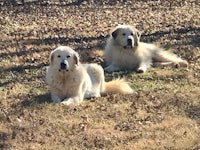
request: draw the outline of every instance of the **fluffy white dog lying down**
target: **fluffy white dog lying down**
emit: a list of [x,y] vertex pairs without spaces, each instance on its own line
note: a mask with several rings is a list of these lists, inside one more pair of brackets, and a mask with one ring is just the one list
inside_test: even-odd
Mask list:
[[180,65],[187,66],[189,66],[188,65],[187,61],[181,59],[174,54],[167,51],[165,51],[161,48],[160,48],[153,44],[143,43],[145,42],[140,42],[140,33],[135,27],[128,25],[118,25],[112,32],[107,42],[107,44],[105,48],[104,55],[106,62],[108,66],[105,69],[105,71],[110,72],[114,71],[127,70],[131,70],[135,69],[137,72],[141,73],[146,72],[146,71],[152,64],[156,66],[157,65],[165,65],[174,64],[178,66]]
[[50,65],[47,69],[46,76],[46,81],[50,88],[51,94],[51,98],[53,102],[61,102],[68,105],[72,103],[80,103],[85,99],[95,97],[99,97],[103,94],[110,94],[115,93],[126,94],[130,94],[134,92],[129,85],[123,79],[119,79],[108,82],[105,82],[104,78],[104,72],[102,67],[97,64],[81,64],[79,61],[79,54],[69,47],[65,46],[60,46],[51,52],[50,57]]

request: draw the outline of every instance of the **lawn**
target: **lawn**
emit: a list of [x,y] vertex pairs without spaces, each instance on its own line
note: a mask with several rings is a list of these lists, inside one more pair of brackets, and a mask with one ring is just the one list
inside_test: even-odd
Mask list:
[[[161,149],[200,150],[200,26],[200,3],[196,0],[168,0],[164,1],[144,0],[102,0],[98,1],[88,0],[44,0],[40,2],[36,1],[32,3],[25,1],[25,5],[12,5],[7,1],[0,0],[0,85],[0,149],[12,150],[19,149],[36,150],[43,149],[47,150],[60,149],[120,149],[132,150]],[[176,68],[172,66],[151,68],[145,74],[139,74],[133,71],[114,72],[110,74],[105,73],[106,81],[120,77],[125,77],[135,92],[130,95],[110,95],[85,101],[79,105],[72,105],[68,106],[52,103],[48,87],[44,80],[45,76],[45,67],[49,65],[49,53],[59,45],[66,45],[72,47],[80,54],[81,62],[104,64],[102,55],[106,41],[112,29],[117,25],[122,23],[134,25],[142,32],[141,41],[158,44],[167,50],[170,50],[189,62],[189,68]]]

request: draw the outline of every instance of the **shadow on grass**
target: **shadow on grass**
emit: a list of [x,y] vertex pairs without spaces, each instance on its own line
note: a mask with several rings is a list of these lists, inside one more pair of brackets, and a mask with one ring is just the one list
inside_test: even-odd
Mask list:
[[8,149],[8,144],[5,142],[9,139],[7,138],[11,135],[8,135],[8,134],[4,132],[0,132],[0,149]]
[[[51,38],[51,37],[40,39],[32,39],[24,40],[23,43],[25,45],[42,45],[40,44],[49,45],[55,44],[64,45],[69,45],[69,43],[74,43],[72,42],[79,43],[80,43],[80,46],[74,50],[88,50],[96,48],[102,48],[103,50],[104,44],[101,43],[104,42],[108,37],[108,35],[106,36],[101,35],[96,37],[95,36],[87,37],[77,37],[73,38],[61,37],[57,37]],[[53,50],[53,46],[52,45],[52,49],[47,48],[45,49],[40,50],[31,48],[32,49],[28,49],[25,47],[21,48],[20,47],[18,51],[7,53],[8,52],[2,53],[0,53],[0,57],[3,58],[9,56],[9,57],[20,56],[25,56],[29,54],[36,53],[38,53],[42,51],[48,51],[46,52]],[[89,43],[94,41],[99,41],[98,44],[94,45],[93,45]],[[82,47],[81,43],[86,43],[88,44],[86,48]],[[9,41],[5,41],[3,42],[9,43]],[[59,32],[61,31],[56,31]],[[14,46],[13,44],[12,46]]]
[[85,1],[87,0],[76,0],[76,1],[66,4],[68,6],[79,6]]
[[[32,5],[48,6],[61,6],[59,7],[68,6],[78,6],[85,5],[85,3],[84,2],[93,4],[99,6],[107,4],[108,5],[114,5],[118,4],[118,1],[108,0],[104,1],[106,0],[92,1],[94,0],[73,0],[69,1],[63,0],[58,0],[58,2],[54,2],[53,0],[44,1],[46,0],[31,0],[27,1],[23,0],[11,0],[7,2],[3,2],[2,5],[6,6],[10,6],[11,5],[17,7],[15,6],[21,7],[26,6],[31,4]],[[121,4],[125,4],[126,0],[120,2]],[[143,0],[138,0],[141,1],[145,1]]]
[[6,69],[4,69],[4,73],[7,72],[11,72],[9,71],[15,72],[15,71],[19,73],[24,73],[26,69],[37,69],[42,68],[48,65],[44,63],[40,63],[42,64],[34,65],[27,65],[21,66],[23,65],[18,66],[14,66]]
[[[179,39],[183,38],[180,36],[186,34],[185,37],[186,37],[190,40],[186,43],[181,43],[181,45],[192,45],[198,47],[200,47],[200,38],[199,34],[200,32],[200,28],[189,27],[187,28],[177,29],[165,31],[157,31],[151,34],[141,35],[143,36],[141,36],[144,42],[153,42],[157,40],[157,39],[162,37],[166,35],[175,34],[174,37],[175,35],[174,39]],[[188,34],[189,33],[191,34]]]
[[[9,52],[2,53],[4,52],[0,53],[0,57],[3,58],[8,56],[10,57],[19,56],[17,57],[22,56],[26,56],[33,53],[48,52],[51,50],[46,48],[47,49],[43,49],[41,50],[30,48],[32,49],[30,49],[23,47],[21,48],[16,48],[19,50],[17,51],[7,53]],[[11,45],[13,48],[14,46],[15,45]],[[9,46],[11,46],[8,44],[6,45]]]
[[[22,82],[24,81],[22,80],[32,80],[36,78],[43,78],[46,76],[44,75],[45,73],[47,64],[43,63],[36,65],[27,65],[15,66],[4,69],[3,68],[3,72],[2,76],[0,76],[3,80],[4,76],[12,76],[12,79],[1,81],[0,82],[0,87],[6,86],[7,85],[11,83]],[[31,75],[26,73],[26,70],[40,70],[40,73]],[[24,76],[20,78],[19,78],[20,76]]]
[[[66,45],[64,44],[75,43],[87,43],[87,47],[84,47],[80,44],[78,45],[80,46],[74,50],[88,50],[97,48],[104,49],[104,45],[106,40],[109,36],[110,35],[101,35],[96,37],[95,36],[85,37],[77,37],[73,38],[63,37],[53,37],[55,38],[50,37],[41,39],[32,39],[24,40],[23,43],[25,45],[39,45],[43,44],[47,45],[58,44]],[[200,43],[199,42],[200,38],[199,36],[200,28],[197,28],[189,27],[187,28],[170,30],[168,31],[158,31],[151,34],[145,34],[141,36],[141,41],[148,42],[154,42],[158,39],[166,35],[170,35],[170,34],[174,36],[173,39],[182,39],[181,35],[185,35],[186,38],[188,38],[188,42],[186,43],[181,42],[181,45],[193,45],[197,47],[200,47]],[[20,48],[23,49],[17,52],[3,53],[0,54],[1,58],[9,56],[9,57],[20,56],[25,56],[32,53],[37,53],[41,52],[40,50],[36,49],[32,49]],[[60,36],[60,32],[67,33],[67,29],[56,30],[56,32]],[[98,41],[98,44],[94,45],[90,43],[94,41]],[[48,49],[44,49],[46,50],[41,50],[44,51],[51,51]],[[3,41],[9,43],[9,41]]]
[[52,37],[41,39],[31,39],[26,41],[25,43],[28,44],[37,45],[44,44],[48,45],[46,44],[62,44],[75,42],[76,43],[84,43],[82,42],[88,43],[96,40],[99,41],[105,41],[106,38],[108,38],[108,36],[105,36],[101,35],[96,37],[95,36],[85,37],[78,37],[72,38],[58,37],[50,38]]
[[39,105],[48,103],[52,103],[51,102],[50,94],[49,93],[45,93],[45,94],[34,96],[31,100],[27,100],[27,99],[21,102],[21,106],[24,107],[30,107]]
[[186,113],[188,116],[190,118],[196,120],[200,125],[200,106],[190,106],[186,111]]

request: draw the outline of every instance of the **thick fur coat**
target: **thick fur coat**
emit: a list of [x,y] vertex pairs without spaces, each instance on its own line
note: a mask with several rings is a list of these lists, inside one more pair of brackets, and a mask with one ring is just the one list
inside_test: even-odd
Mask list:
[[107,66],[104,71],[110,72],[124,70],[135,70],[140,73],[146,72],[148,68],[152,65],[163,65],[174,64],[178,66],[182,65],[184,66],[188,66],[188,62],[184,60],[174,54],[164,50],[156,45],[142,42],[140,42],[140,33],[135,27],[127,25],[118,25],[112,32],[107,42],[107,44],[105,48],[104,55],[107,65]]
[[65,46],[60,46],[51,52],[50,57],[50,65],[47,69],[46,76],[46,81],[50,88],[51,94],[51,98],[53,102],[61,102],[67,105],[74,103],[80,103],[85,99],[95,97],[99,97],[103,94],[110,94],[115,93],[126,94],[130,94],[134,92],[129,85],[123,79],[119,79],[108,82],[105,82],[104,72],[102,67],[97,64],[82,64],[79,60],[79,54],[69,47]]

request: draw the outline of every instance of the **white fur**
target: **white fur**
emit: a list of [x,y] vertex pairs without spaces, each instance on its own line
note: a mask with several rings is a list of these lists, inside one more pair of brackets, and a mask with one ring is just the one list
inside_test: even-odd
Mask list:
[[[122,70],[131,70],[135,69],[138,72],[143,73],[141,72],[146,72],[148,68],[149,68],[152,64],[154,60],[156,65],[174,64],[179,65],[183,65],[187,66],[188,65],[187,61],[181,59],[174,54],[164,50],[158,47],[153,44],[151,44],[140,42],[140,35],[139,31],[135,28],[131,26],[127,25],[118,25],[113,31],[115,37],[113,37],[113,33],[108,39],[106,47],[105,46],[104,56],[108,66],[105,69],[105,71],[110,72]],[[128,45],[127,41],[129,39],[133,40],[132,41],[132,45]]]
[[[116,93],[129,94],[133,92],[129,85],[123,80],[115,80],[111,82],[105,83],[104,76],[104,72],[102,67],[97,64],[80,64],[79,59],[78,53],[69,47],[65,46],[60,46],[50,53],[50,65],[47,69],[46,76],[46,81],[50,88],[51,94],[51,98],[53,102],[61,102],[67,105],[74,103],[79,103],[83,101],[83,99],[88,98],[95,97],[99,97],[103,94],[110,93],[111,90],[113,94]],[[121,87],[125,86],[125,89],[117,89],[115,86],[116,83]],[[65,69],[61,68],[61,63],[67,64]]]

